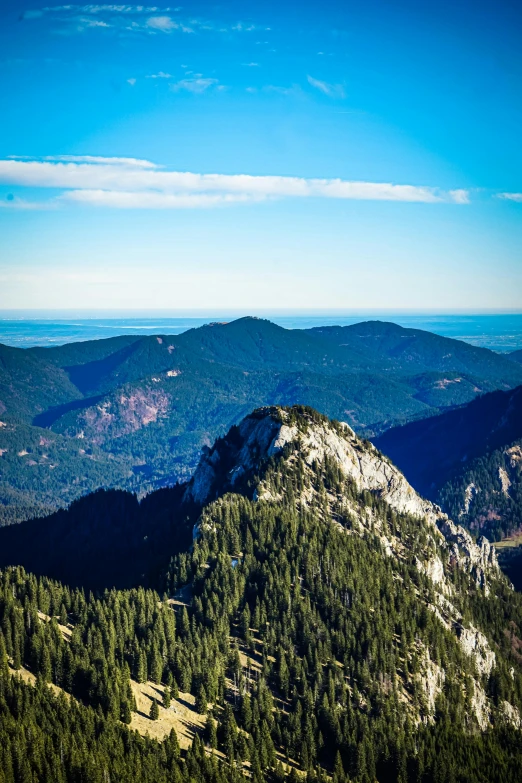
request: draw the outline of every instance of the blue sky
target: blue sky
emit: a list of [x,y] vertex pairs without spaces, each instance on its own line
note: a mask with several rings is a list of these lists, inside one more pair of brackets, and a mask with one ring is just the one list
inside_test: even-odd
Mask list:
[[175,5],[4,3],[0,15],[0,308],[283,308],[491,310],[522,310],[522,56],[519,39],[522,11],[517,3],[425,2],[194,3]]

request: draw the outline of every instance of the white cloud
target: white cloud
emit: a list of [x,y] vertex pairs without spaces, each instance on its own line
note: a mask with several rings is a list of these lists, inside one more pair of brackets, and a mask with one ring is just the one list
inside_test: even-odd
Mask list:
[[287,87],[269,84],[263,87],[263,91],[271,93],[274,93],[286,96],[297,96],[303,93],[299,85],[294,85]]
[[156,16],[154,17],[150,17],[147,21],[147,26],[156,30],[164,31],[165,32],[169,32],[179,27],[179,24],[172,19],[171,17],[167,16]]
[[38,188],[51,188],[63,191],[60,199],[108,206],[142,208],[174,208],[192,206],[214,206],[222,204],[280,198],[326,198],[333,199],[466,204],[469,200],[467,191],[455,190],[447,192],[431,187],[403,184],[277,176],[204,174],[166,170],[148,161],[130,158],[97,158],[93,156],[64,156],[37,160],[18,159],[14,158],[0,160],[0,183],[14,186]]
[[247,24],[240,22],[238,22],[231,27],[231,29],[235,31],[242,32],[244,31],[249,32],[253,31],[257,29],[255,25],[251,24]]
[[85,24],[90,27],[96,27],[109,28],[111,25],[106,22],[102,20],[93,20],[87,19],[89,20],[85,20]]
[[497,197],[502,199],[507,200],[513,201],[518,203],[522,203],[522,193],[514,192],[505,192],[497,194]]
[[187,91],[196,94],[200,94],[212,87],[218,85],[218,80],[214,78],[208,78],[199,77],[195,78],[185,78],[170,86],[173,91]]
[[133,77],[128,79],[127,78],[127,83],[132,86],[135,86],[137,80],[135,80],[137,79]]
[[336,98],[345,98],[345,92],[343,86],[339,84],[332,84],[316,79],[309,75],[307,77],[308,83],[313,87],[329,97]]
[[80,190],[64,193],[61,199],[66,201],[98,206],[126,209],[163,209],[204,208],[222,206],[234,203],[249,202],[266,200],[264,195],[254,196],[247,194],[173,194],[153,192],[130,192],[95,190]]
[[470,204],[469,191],[462,189],[457,189],[449,191],[449,195],[454,203],[463,204]]
[[[50,13],[71,12],[85,14],[115,13],[118,14],[148,14],[160,11],[161,9],[155,6],[130,5],[114,4],[87,4],[82,6],[70,4],[66,5],[49,7],[44,8],[41,13]],[[171,10],[176,11],[180,10],[179,8],[173,9],[162,9],[167,11]]]
[[[40,159],[44,161],[55,162],[88,163],[95,165],[101,165],[106,164],[136,168],[155,169],[160,168],[157,164],[141,159],[125,157],[109,157],[85,155],[57,155],[55,156],[45,156]],[[17,156],[13,155],[8,157],[9,160],[27,160],[35,163],[34,159],[27,156]]]
[[159,73],[149,75],[145,78],[158,79],[168,79],[173,78],[171,74],[161,71],[157,72]]

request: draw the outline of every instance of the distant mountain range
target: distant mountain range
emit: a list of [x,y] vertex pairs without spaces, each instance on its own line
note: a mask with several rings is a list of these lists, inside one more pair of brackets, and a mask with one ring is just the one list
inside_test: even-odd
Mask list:
[[48,513],[99,487],[126,489],[143,493],[191,476],[203,445],[208,445],[256,406],[271,404],[307,404],[335,418],[349,422],[361,435],[376,436],[393,426],[423,418],[467,402],[488,391],[510,389],[522,383],[522,366],[510,357],[430,333],[375,321],[344,327],[286,330],[262,319],[244,318],[225,324],[212,324],[174,336],[125,336],[48,348],[19,349],[0,346],[0,525]]

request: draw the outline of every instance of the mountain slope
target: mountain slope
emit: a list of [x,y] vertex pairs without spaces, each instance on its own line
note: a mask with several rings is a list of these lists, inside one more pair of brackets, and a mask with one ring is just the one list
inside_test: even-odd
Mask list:
[[522,442],[522,386],[510,391],[487,394],[461,408],[390,430],[375,441],[376,445],[396,463],[418,491],[441,504],[446,511],[474,531],[484,532],[495,539],[499,539],[519,528],[522,523],[520,508],[522,485],[520,449]]
[[64,370],[41,358],[34,356],[26,350],[0,345],[0,417],[4,420],[19,420],[29,424],[36,415],[53,405],[64,404],[81,397],[81,393],[71,382]]
[[128,457],[115,458],[90,443],[76,439],[71,439],[45,429],[7,420],[0,429],[0,523],[18,522],[22,518],[28,519],[34,516],[43,516],[69,504],[80,495],[86,494],[95,487],[103,486],[107,488],[124,484],[137,490],[140,484],[133,478],[132,463]]
[[138,584],[147,585],[159,568],[165,568],[170,557],[182,549],[188,548],[191,538],[191,528],[186,521],[190,511],[186,505],[183,515],[180,508],[180,487],[175,487],[158,491],[139,502],[134,494],[115,490],[101,490],[77,500],[66,510],[60,510],[44,519],[29,520],[17,525],[1,528],[1,565],[18,564],[35,573],[47,575],[72,585],[93,589],[102,589],[106,587],[131,587]]
[[[27,518],[28,507],[51,511],[88,491],[103,486],[144,492],[188,478],[196,467],[201,447],[210,443],[255,407],[270,404],[307,404],[354,426],[359,432],[374,435],[392,427],[471,400],[483,389],[508,387],[522,381],[522,367],[497,354],[448,339],[379,322],[370,322],[353,327],[312,330],[286,330],[262,319],[244,318],[227,324],[212,324],[174,336],[119,337],[44,349],[7,349],[0,370],[0,502],[0,524]],[[39,460],[32,452],[42,437],[42,427],[55,432],[52,476],[48,469],[31,470]],[[105,465],[107,481],[100,484],[98,465]],[[32,430],[2,428],[20,423]],[[35,477],[37,473],[45,476],[41,491]],[[91,455],[97,464],[88,466],[84,453]],[[48,495],[50,486],[56,491],[54,500]],[[19,443],[24,431],[28,442]],[[78,468],[82,480],[76,482]]]
[[[256,780],[283,779],[281,760],[315,778],[327,772],[337,781],[358,781],[493,783],[518,779],[522,771],[520,720],[522,701],[522,597],[511,590],[486,539],[477,543],[429,502],[418,496],[398,470],[369,443],[358,439],[348,427],[308,409],[264,408],[253,413],[205,452],[193,478],[182,490],[181,508],[191,508],[195,522],[193,548],[177,552],[157,583],[164,597],[147,590],[108,591],[96,597],[7,568],[0,573],[0,633],[13,666],[23,664],[97,710],[98,720],[110,727],[119,715],[128,723],[135,707],[129,692],[129,678],[157,689],[172,685],[175,710],[190,695],[200,713],[210,710],[206,731],[207,754],[217,745],[229,764],[232,778],[247,768]],[[185,763],[194,774],[205,753],[198,739]],[[164,758],[173,741],[150,749],[151,758]],[[55,620],[39,620],[38,611],[46,617],[57,614],[71,641],[67,641]],[[27,522],[12,530],[0,530],[0,554],[7,536],[23,530]],[[161,718],[169,706],[156,707]]]

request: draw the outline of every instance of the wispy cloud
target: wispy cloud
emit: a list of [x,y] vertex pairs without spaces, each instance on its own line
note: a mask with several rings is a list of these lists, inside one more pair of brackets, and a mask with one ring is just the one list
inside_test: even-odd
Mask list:
[[406,184],[276,176],[231,175],[170,171],[151,162],[132,158],[97,158],[93,156],[70,156],[63,158],[52,158],[33,160],[11,158],[0,160],[0,183],[15,186],[33,188],[50,188],[62,191],[58,199],[110,207],[157,208],[208,207],[241,202],[254,202],[272,199],[295,198],[319,198],[352,200],[466,204],[469,199],[467,191],[461,190],[445,191],[431,187]]
[[[91,14],[115,13],[122,14],[128,14],[153,13],[162,10],[156,6],[148,6],[124,4],[90,4],[80,5],[69,4],[59,6],[47,7],[42,10],[46,13],[68,12],[73,11],[78,13]],[[165,11],[179,11],[181,8],[166,8]]]
[[146,78],[157,79],[168,79],[173,78],[171,74],[166,72],[160,71],[157,73],[148,75]]
[[[246,24],[242,22],[239,22],[232,25],[231,29],[235,31],[242,32],[244,31],[249,32],[254,31],[258,29],[256,25],[252,24]],[[270,28],[265,28],[268,29]]]
[[176,22],[169,16],[153,16],[148,18],[146,23],[147,27],[165,32],[169,32],[180,27],[180,24]]
[[286,96],[297,96],[302,94],[302,90],[300,86],[296,84],[288,87],[277,85],[270,84],[263,86],[263,92],[274,93]]
[[206,92],[209,88],[216,87],[219,83],[217,79],[213,78],[193,77],[195,78],[185,78],[171,85],[171,89],[176,92],[181,91],[187,91],[196,94],[200,94]]
[[240,21],[229,24],[195,18],[182,18],[179,14],[183,9],[179,7],[170,7],[117,4],[87,4],[81,5],[69,4],[24,11],[21,17],[25,21],[40,20],[46,17],[61,27],[59,31],[65,34],[81,33],[87,30],[108,30],[125,33],[138,33],[154,35],[163,33],[168,34],[175,32],[188,33],[201,32],[230,33],[243,33],[260,29],[267,30],[271,29]]
[[261,201],[267,198],[263,195],[254,196],[251,194],[210,194],[206,193],[186,194],[175,194],[152,192],[136,192],[93,190],[68,191],[60,197],[62,200],[90,205],[123,209],[181,209],[217,207],[235,203]]
[[336,98],[345,98],[345,92],[344,87],[340,84],[331,84],[327,82],[316,79],[308,74],[307,79],[308,83],[313,87],[329,97]]
[[516,192],[505,192],[496,194],[498,198],[515,202],[522,203],[522,193]]
[[449,190],[449,194],[453,202],[459,204],[469,204],[470,202],[469,191],[463,189]]
[[[131,168],[135,168],[156,169],[160,168],[157,164],[141,159],[126,157],[111,157],[84,155],[57,155],[53,156],[43,156],[37,160],[41,161],[57,163],[86,163],[96,165],[101,165],[108,164],[116,166],[123,166]],[[10,155],[7,160],[20,161],[26,161],[35,162],[34,158],[26,156],[20,156]]]

